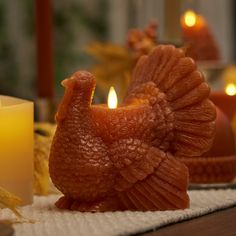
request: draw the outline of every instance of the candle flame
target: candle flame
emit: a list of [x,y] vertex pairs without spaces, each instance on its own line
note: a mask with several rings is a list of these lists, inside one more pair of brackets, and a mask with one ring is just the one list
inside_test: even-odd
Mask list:
[[226,94],[230,96],[232,96],[236,95],[236,85],[232,83],[230,83],[226,86],[225,90]]
[[184,20],[185,24],[189,27],[193,27],[196,23],[196,13],[194,11],[190,10],[189,10],[185,12],[184,16]]
[[108,106],[110,109],[114,109],[117,108],[118,100],[117,95],[113,86],[111,87],[110,88],[108,96]]

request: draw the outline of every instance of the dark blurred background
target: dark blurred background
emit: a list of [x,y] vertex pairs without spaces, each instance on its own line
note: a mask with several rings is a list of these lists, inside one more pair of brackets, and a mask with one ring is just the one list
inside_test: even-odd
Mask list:
[[[166,17],[165,0],[57,0],[53,0],[52,5],[53,9],[52,13],[53,19],[53,50],[54,60],[56,97],[60,97],[62,92],[60,85],[60,81],[76,70],[89,68],[93,62],[92,58],[85,53],[84,48],[90,43],[94,41],[109,41],[115,43],[123,44],[125,40],[128,29],[132,27],[144,27],[152,19],[157,20],[159,25],[158,30],[158,40],[165,42],[171,42],[171,39],[165,38],[165,23]],[[0,0],[0,94],[12,95],[25,98],[33,99],[37,96],[35,87],[36,85],[36,57],[35,2],[32,0]],[[236,2],[232,0],[193,0],[189,1],[180,1],[181,5],[181,12],[190,7],[202,15],[206,18],[220,49],[221,55],[221,62],[229,64],[234,63],[236,55],[235,51],[236,30]]]

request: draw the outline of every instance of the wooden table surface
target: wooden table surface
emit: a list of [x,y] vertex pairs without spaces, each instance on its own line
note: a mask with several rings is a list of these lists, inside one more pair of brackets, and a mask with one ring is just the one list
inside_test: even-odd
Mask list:
[[236,236],[236,207],[232,207],[224,210],[219,211],[203,216],[194,219],[171,225],[160,228],[155,231],[138,234],[135,235],[150,236],[206,236]]

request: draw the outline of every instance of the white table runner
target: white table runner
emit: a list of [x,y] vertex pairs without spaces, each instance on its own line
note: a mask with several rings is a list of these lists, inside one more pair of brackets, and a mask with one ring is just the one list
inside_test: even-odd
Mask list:
[[[193,190],[189,192],[191,201],[191,205],[189,209],[183,210],[172,211],[140,212],[132,212],[128,211],[124,212],[116,212],[98,213],[94,214],[90,213],[85,213],[66,211],[60,211],[54,206],[54,202],[58,199],[59,195],[51,195],[47,197],[34,197],[34,204],[31,206],[21,207],[21,213],[26,217],[37,221],[33,224],[30,223],[14,224],[15,236],[88,236],[125,235],[140,232],[144,232],[151,229],[155,229],[169,224],[189,219],[232,206],[236,204],[236,190],[230,189],[226,190],[210,190],[206,191],[200,190]],[[9,210],[5,209],[0,211],[0,220],[7,220],[12,219],[15,217]]]

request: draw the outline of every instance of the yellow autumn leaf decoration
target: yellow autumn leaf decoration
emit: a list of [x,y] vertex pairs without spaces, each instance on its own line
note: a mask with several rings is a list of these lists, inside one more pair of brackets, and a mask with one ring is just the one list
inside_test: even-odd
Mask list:
[[22,200],[18,197],[1,187],[0,188],[0,206],[1,208],[5,207],[10,209],[17,217],[22,218],[22,216],[16,208],[18,206],[22,203]]
[[128,49],[118,45],[114,45],[110,43],[102,43],[96,42],[86,47],[86,52],[92,56],[93,56],[97,63],[92,66],[90,70],[97,77],[98,85],[103,91],[107,91],[111,85],[112,85],[119,89],[117,85],[117,81],[122,84],[122,88],[119,90],[123,90],[123,85],[124,87],[127,85],[131,75],[131,72],[135,62],[134,59],[128,50]]
[[104,91],[108,91],[111,85],[118,89],[118,93],[123,99],[124,95],[123,92],[125,91],[131,77],[132,71],[137,61],[141,56],[149,53],[153,48],[156,44],[156,37],[157,25],[155,22],[151,22],[144,30],[138,29],[131,29],[128,33],[127,39],[125,45],[119,45],[110,43],[104,43],[96,42],[91,44],[85,49],[88,54],[92,56],[96,60],[95,64],[91,67],[91,71],[96,77],[98,82],[98,86]]
[[34,190],[35,194],[42,195],[47,195],[48,193],[53,192],[53,188],[51,182],[49,174],[48,165],[48,160],[50,151],[50,147],[52,142],[53,136],[55,132],[56,126],[55,124],[45,123],[35,123],[35,136],[34,141],[35,139],[34,154]]

